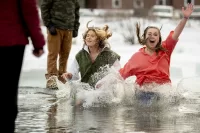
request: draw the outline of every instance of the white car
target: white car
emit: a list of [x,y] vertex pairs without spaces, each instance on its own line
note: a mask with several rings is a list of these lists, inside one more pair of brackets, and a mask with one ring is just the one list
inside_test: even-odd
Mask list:
[[155,5],[151,8],[150,13],[149,15],[152,16],[162,18],[173,18],[174,16],[174,8],[172,6],[160,5]]

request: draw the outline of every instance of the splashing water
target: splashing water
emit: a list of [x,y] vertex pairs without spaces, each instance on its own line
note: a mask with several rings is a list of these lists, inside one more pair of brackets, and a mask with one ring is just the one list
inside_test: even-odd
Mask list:
[[[85,108],[98,107],[121,106],[131,106],[140,103],[140,106],[142,106],[163,105],[167,106],[170,105],[178,104],[178,101],[182,99],[183,97],[183,92],[184,90],[179,87],[171,86],[173,85],[169,84],[160,85],[152,83],[152,84],[141,87],[134,83],[135,79],[135,77],[130,77],[125,80],[121,77],[117,70],[113,67],[112,67],[105,70],[107,74],[104,78],[98,81],[94,89],[89,84],[83,83],[79,81],[71,81],[66,83],[59,86],[59,90],[56,94],[57,98],[60,99],[70,100],[70,92],[74,90],[75,88],[76,92],[76,102],[81,105]],[[139,95],[143,98],[138,100],[138,96]],[[142,92],[143,93],[138,93],[138,90]],[[98,76],[97,72],[95,75]],[[99,74],[102,75],[102,72]],[[150,91],[151,93],[148,92]]]

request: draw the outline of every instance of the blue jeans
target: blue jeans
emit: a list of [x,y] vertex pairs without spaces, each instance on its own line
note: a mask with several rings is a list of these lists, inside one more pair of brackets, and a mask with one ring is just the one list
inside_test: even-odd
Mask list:
[[155,92],[148,92],[147,90],[147,92],[139,90],[136,90],[136,94],[134,95],[136,95],[136,99],[141,103],[145,105],[151,105],[153,101],[158,101],[160,98],[159,94]]

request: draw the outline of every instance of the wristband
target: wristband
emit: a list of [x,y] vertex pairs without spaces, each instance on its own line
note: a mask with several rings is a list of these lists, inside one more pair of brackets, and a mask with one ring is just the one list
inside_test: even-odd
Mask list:
[[184,19],[187,19],[185,20],[189,19],[189,17],[185,17],[184,15]]

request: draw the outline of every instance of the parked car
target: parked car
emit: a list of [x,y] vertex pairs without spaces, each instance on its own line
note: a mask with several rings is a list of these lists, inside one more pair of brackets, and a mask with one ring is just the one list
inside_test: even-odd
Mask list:
[[154,5],[151,9],[149,15],[152,16],[162,18],[173,18],[174,16],[174,8],[172,6],[160,5]]

